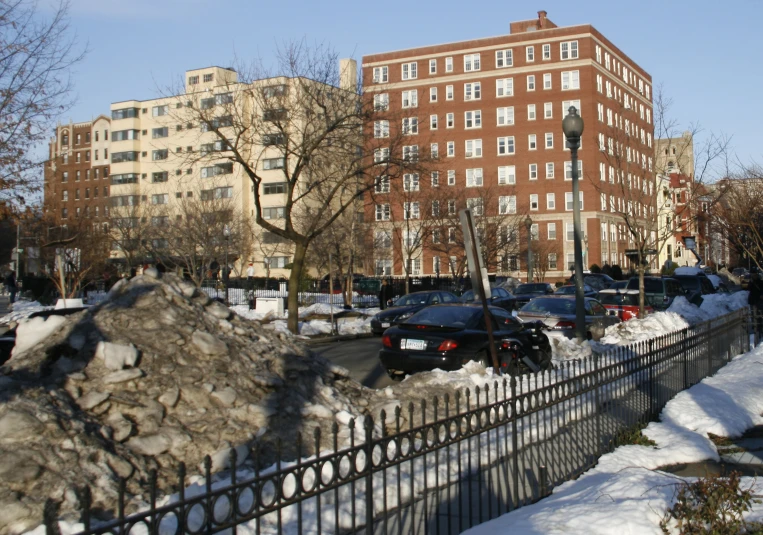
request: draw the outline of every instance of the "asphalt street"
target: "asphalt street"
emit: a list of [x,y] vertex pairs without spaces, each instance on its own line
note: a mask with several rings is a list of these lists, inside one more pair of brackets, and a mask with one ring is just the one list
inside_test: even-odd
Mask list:
[[378,357],[378,352],[381,348],[381,337],[373,337],[347,341],[333,342],[312,346],[311,349],[336,364],[346,368],[350,371],[351,377],[367,387],[378,389],[394,384],[380,364]]

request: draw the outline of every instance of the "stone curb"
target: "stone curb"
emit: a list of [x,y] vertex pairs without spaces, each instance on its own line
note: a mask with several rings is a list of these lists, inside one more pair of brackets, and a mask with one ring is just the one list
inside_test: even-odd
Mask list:
[[337,342],[344,341],[367,338],[371,338],[375,336],[373,333],[359,333],[357,334],[340,335],[336,336],[315,338],[304,340],[306,339],[300,339],[299,341],[309,346],[318,345],[325,343]]

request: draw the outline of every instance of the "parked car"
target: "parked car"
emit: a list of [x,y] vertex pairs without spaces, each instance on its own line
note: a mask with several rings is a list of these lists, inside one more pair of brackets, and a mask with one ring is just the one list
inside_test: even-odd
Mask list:
[[[609,313],[617,316],[622,321],[638,318],[639,310],[639,290],[621,290],[609,288],[599,292],[598,297],[599,302],[607,309]],[[654,308],[647,303],[645,298],[645,310],[646,314],[650,314],[654,312]]]
[[493,287],[497,287],[502,288],[506,290],[511,293],[514,293],[516,287],[522,283],[517,279],[510,276],[497,276],[493,285]]
[[686,292],[686,296],[689,301],[695,305],[700,306],[703,300],[702,296],[717,293],[711,281],[706,276],[692,275],[674,275],[673,278],[677,280]]
[[[516,300],[514,296],[502,288],[492,288],[489,303],[492,306],[496,306],[504,309],[510,312],[515,309],[516,304]],[[461,296],[460,301],[463,303],[470,303],[475,301],[475,294],[472,290],[468,290]]]
[[[659,311],[667,309],[672,303],[676,296],[686,296],[686,292],[676,279],[667,277],[644,276],[644,287],[645,299],[654,309]],[[632,277],[628,282],[627,289],[632,290],[639,290],[639,277]]]
[[[455,370],[472,360],[480,362],[487,366],[492,365],[483,307],[475,303],[465,304],[445,304],[424,308],[402,323],[385,331],[382,340],[383,347],[379,353],[379,358],[390,377],[401,378],[410,372],[436,369]],[[503,309],[490,306],[494,339],[499,355],[501,369],[510,372],[521,371],[523,367],[545,369],[551,366],[551,347],[540,323],[524,324]]]
[[[584,272],[583,274],[584,284],[588,284],[597,291],[611,287],[616,281],[608,275],[601,273],[596,273]],[[575,284],[574,274],[567,282],[570,284]]]
[[554,289],[549,283],[525,283],[518,286],[513,294],[516,300],[516,307],[520,308],[533,299],[539,296],[549,295],[554,293]]
[[[519,310],[518,317],[523,321],[542,321],[547,329],[558,333],[570,339],[575,338],[576,318],[576,305],[575,298],[570,296],[546,296],[535,298]],[[586,298],[584,303],[585,309],[586,335],[588,339],[598,340],[604,336],[606,328],[621,321],[617,316],[609,315],[603,305],[597,300],[590,298]]]
[[438,291],[422,291],[408,294],[399,298],[388,308],[376,314],[371,321],[371,328],[373,333],[379,335],[383,333],[386,329],[407,319],[423,308],[432,305],[444,303],[457,303],[458,299],[455,295],[448,292]]
[[624,281],[616,281],[610,286],[606,289],[612,289],[616,290],[620,289],[624,289],[627,287],[628,281],[626,280]]
[[[573,284],[561,286],[555,290],[554,295],[569,295],[576,296],[576,286]],[[587,284],[584,284],[583,288],[584,292],[584,297],[589,297],[596,298],[598,292],[594,288]]]

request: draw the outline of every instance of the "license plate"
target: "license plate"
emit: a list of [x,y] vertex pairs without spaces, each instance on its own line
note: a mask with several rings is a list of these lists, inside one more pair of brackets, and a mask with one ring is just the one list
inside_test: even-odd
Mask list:
[[390,323],[388,322],[382,322],[381,324],[382,328],[386,328],[390,327]]
[[401,349],[418,350],[425,350],[427,345],[426,341],[422,340],[408,339],[401,339],[400,345]]

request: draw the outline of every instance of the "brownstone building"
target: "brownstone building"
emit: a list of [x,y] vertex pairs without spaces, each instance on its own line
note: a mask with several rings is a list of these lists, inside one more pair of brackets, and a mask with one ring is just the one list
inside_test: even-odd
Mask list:
[[93,121],[64,124],[56,127],[55,136],[49,141],[49,159],[45,162],[44,173],[44,211],[46,216],[57,225],[71,225],[74,220],[82,219],[92,221],[94,225],[108,223],[109,191],[110,187],[108,157],[110,119],[105,116],[100,116]]
[[[541,11],[536,19],[511,23],[509,35],[368,55],[363,58],[364,97],[374,101],[379,117],[370,136],[394,138],[400,128],[411,140],[399,149],[414,157],[427,154],[436,162],[428,176],[407,176],[402,188],[408,198],[401,204],[395,187],[384,186],[385,177],[376,177],[378,186],[366,202],[365,220],[373,223],[375,273],[387,275],[450,273],[449,264],[462,260],[463,252],[446,255],[434,244],[446,242],[455,231],[448,227],[428,234],[414,250],[410,250],[410,230],[397,239],[391,229],[395,220],[412,221],[424,228],[433,214],[448,211],[457,223],[456,210],[468,205],[481,217],[505,217],[506,224],[496,228],[510,246],[489,260],[489,271],[525,278],[529,222],[535,261],[550,281],[568,276],[573,260],[571,156],[562,131],[562,119],[574,105],[586,123],[579,153],[585,265],[626,264],[625,251],[630,244],[620,216],[627,202],[617,185],[625,184],[654,195],[651,76],[591,25],[558,27]],[[627,208],[653,218],[655,203],[645,200]],[[641,170],[631,175],[634,165]]]

